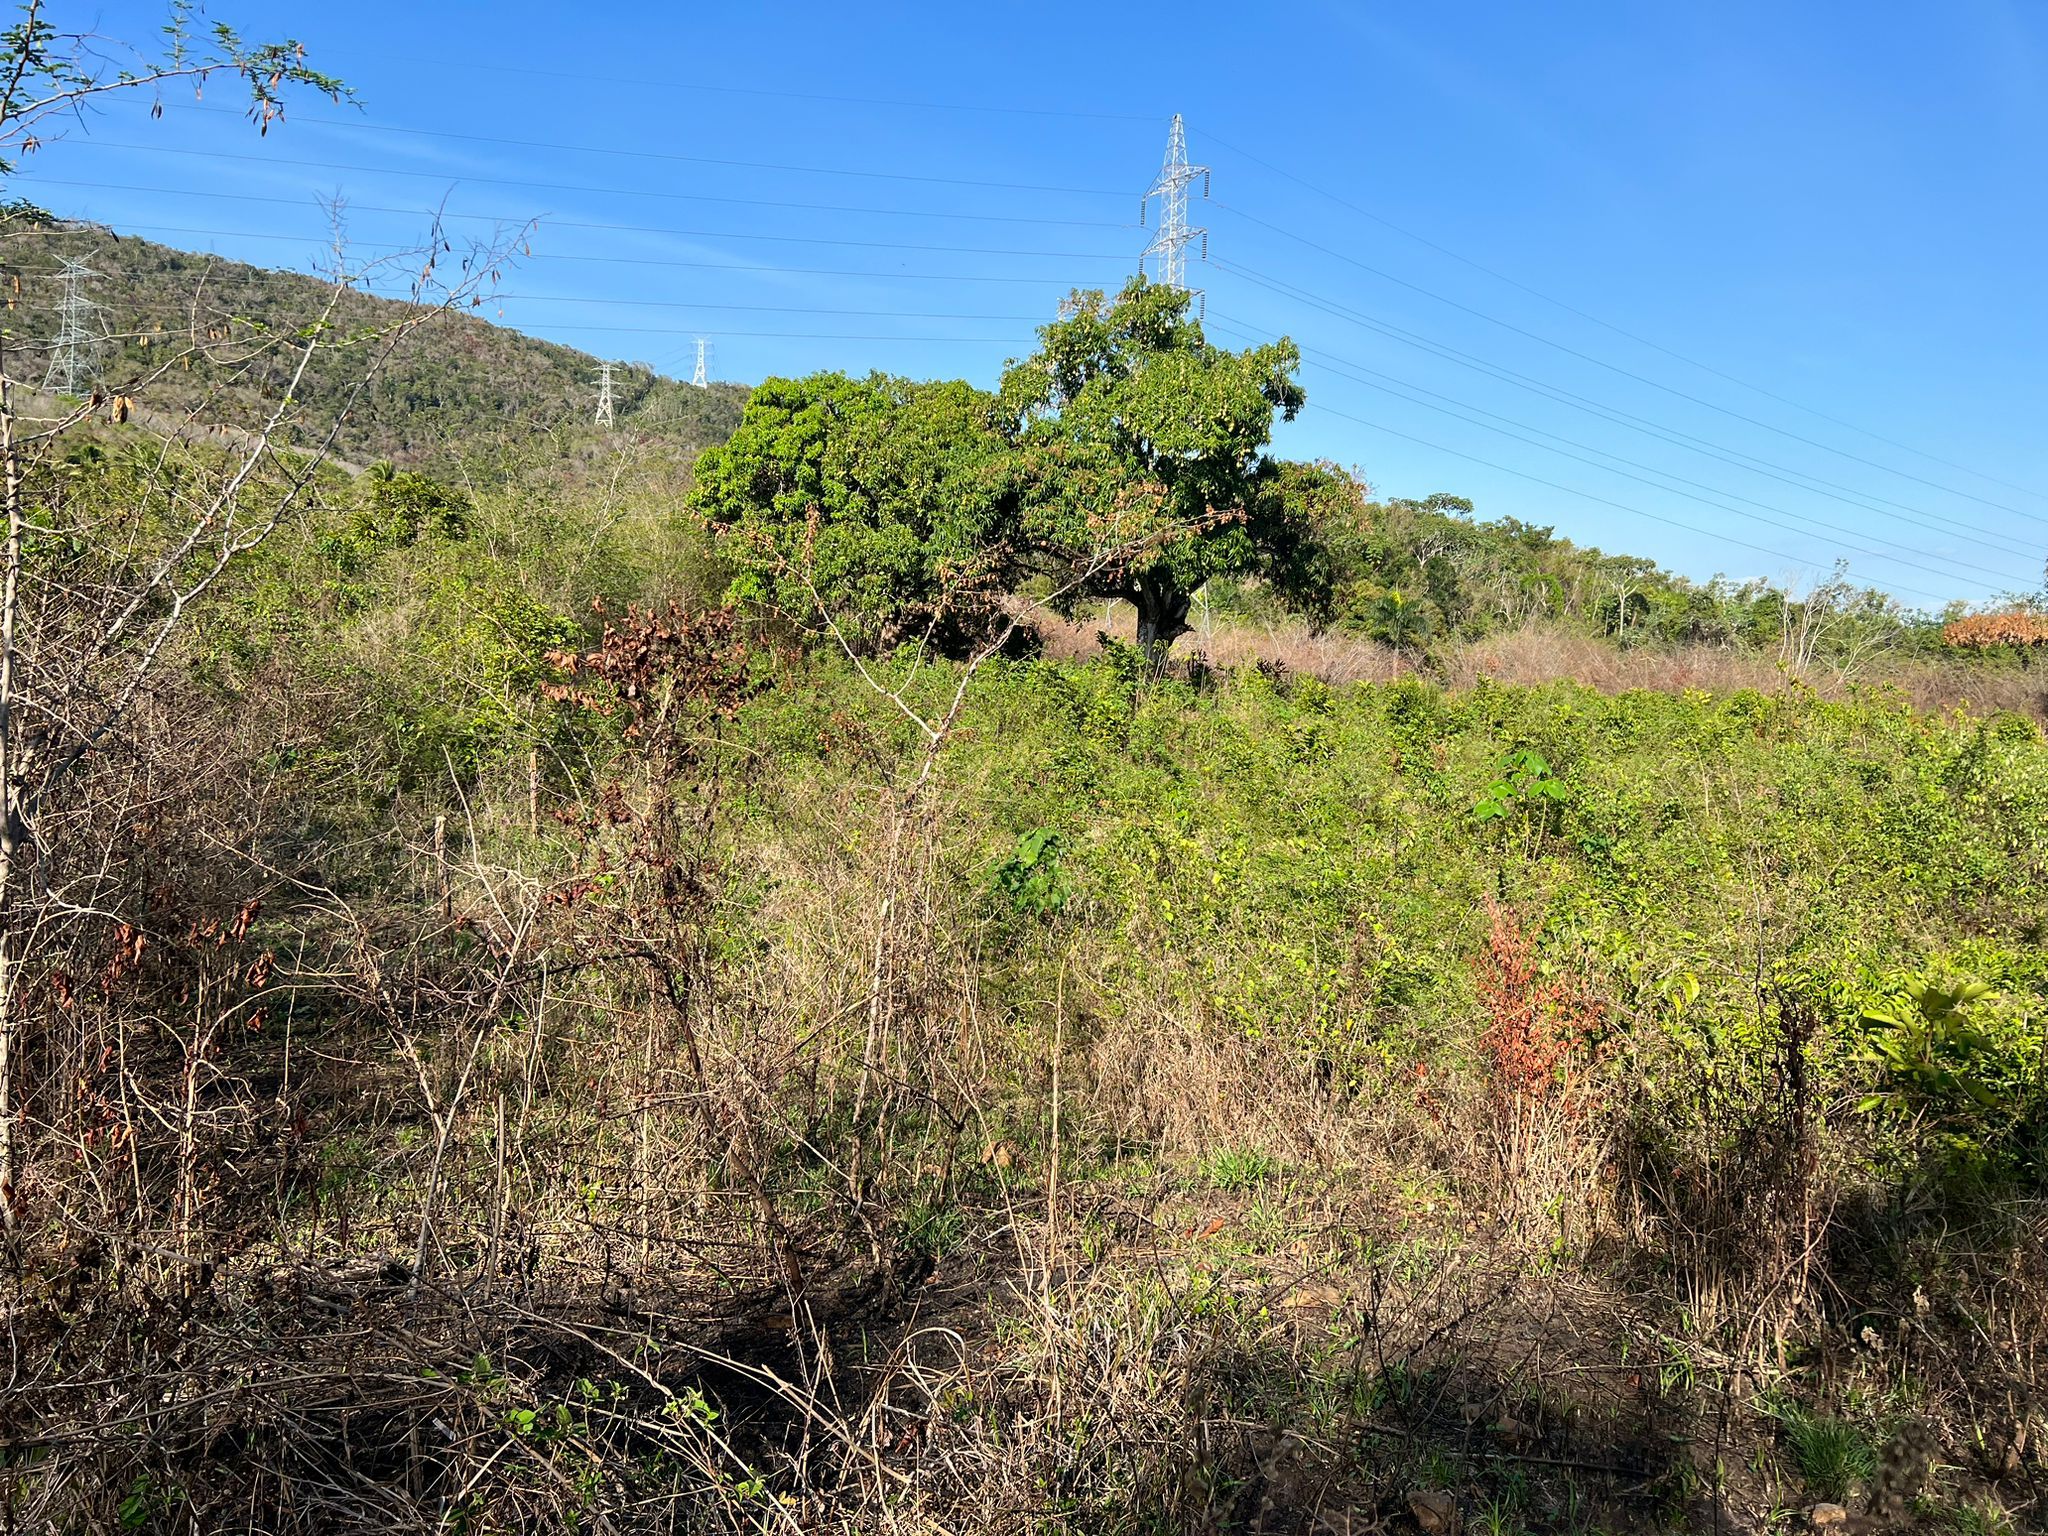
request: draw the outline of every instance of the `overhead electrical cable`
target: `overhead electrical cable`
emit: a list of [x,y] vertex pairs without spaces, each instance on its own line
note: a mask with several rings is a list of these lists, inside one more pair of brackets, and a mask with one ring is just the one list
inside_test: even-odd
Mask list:
[[504,292],[490,294],[485,301],[486,305],[498,302],[546,302],[624,307],[671,308],[698,310],[931,319],[975,321],[1034,322],[1042,318],[1034,314],[1002,314],[939,312],[720,303],[689,300],[644,300],[632,298],[592,297]]
[[[1731,408],[1568,345],[1366,263],[1346,253],[1231,205],[1218,203],[1224,211],[1514,333],[1683,400],[1879,471],[2016,515],[2034,516],[2021,509],[1916,475]],[[1128,195],[1108,189],[992,181],[777,162],[753,162],[611,146],[578,145],[321,117],[296,119],[324,126],[534,149],[610,155],[802,174],[832,175],[1009,190],[1041,191],[1069,195]],[[2009,488],[2037,494],[1949,460],[1944,460],[1773,393],[1626,331],[1404,228],[1219,137],[1209,135],[1220,147],[1262,166],[1338,204],[1487,275],[1647,347],[1784,404],[1793,406],[1899,449]],[[523,183],[542,190],[582,190],[609,195],[670,197],[760,205],[763,200],[713,198],[703,194],[666,193],[634,188],[575,188],[557,183]],[[834,210],[914,217],[1008,218],[1014,221],[1084,224],[1090,221],[1017,220],[1015,216],[940,214],[923,210],[845,209]],[[403,175],[441,177],[450,173],[385,167],[327,166],[331,169]],[[160,146],[136,145],[119,147],[175,153],[211,153]],[[456,178],[522,185],[504,178]],[[876,101],[878,105],[918,107],[917,103]],[[306,165],[318,162],[271,160],[275,163]],[[230,108],[201,107],[201,111],[230,112]],[[1013,110],[960,106],[958,110]],[[944,104],[922,104],[925,109],[944,109]],[[256,160],[271,159],[263,156],[226,156]],[[763,92],[757,94],[802,96],[802,94]],[[469,66],[483,68],[516,68],[509,66]],[[1132,114],[1132,121],[1150,120]],[[1077,115],[1050,111],[1049,115]],[[1114,117],[1118,114],[1081,114]]]
[[[1515,440],[1558,453],[1562,456],[1606,472],[1622,474],[1627,478],[1668,494],[1674,494],[1710,507],[1783,532],[1812,537],[1818,536],[1805,529],[1789,526],[1785,523],[1772,518],[1762,516],[1665,485],[1641,475],[1629,474],[1580,455],[1552,448],[1534,439],[1500,428],[1489,428]],[[1919,572],[1942,581],[1954,581],[1958,579],[1953,572],[1936,569],[1924,563],[1926,557],[1957,565],[1962,569],[1977,571],[1997,579],[2005,579],[2008,573],[1969,565],[1963,562],[1949,561],[1944,557],[1906,546],[1890,545],[1891,548],[1905,550],[1908,555],[1924,557],[1920,559],[1908,558],[1836,539],[1830,541],[1831,547],[1848,553],[1860,555],[1881,563]],[[1711,538],[1725,538],[1719,531],[1700,527],[1693,524],[1679,524]],[[1340,410],[1319,403],[1315,408],[1346,419],[1355,421],[1360,419]],[[1450,411],[1443,411],[1438,407],[1425,407],[1438,410],[1443,414],[1478,425],[1487,426],[1485,422]],[[1414,404],[1427,404],[1394,390],[1389,389],[1384,392]],[[1505,466],[1495,464],[1490,466],[1518,475],[1523,473]],[[1821,524],[1822,528],[1834,528],[1838,532],[1851,532],[1832,525]],[[1749,545],[1740,540],[1729,540],[1753,549],[1760,546]],[[1325,365],[1313,365],[1327,372],[1336,372]],[[1889,541],[1871,539],[1870,543],[1887,544]],[[1574,494],[1591,495],[1585,492],[1574,491]],[[1787,514],[1797,519],[1798,514]],[[1538,478],[1524,475],[1523,478]],[[1338,372],[1339,377],[1347,376]],[[1608,503],[1617,506],[1621,503]]]
[[[2011,580],[2013,569],[1987,567],[1915,545],[1906,544],[1755,499],[1559,435],[1379,371],[1342,356],[1304,347],[1303,355],[1328,372],[1423,407],[1643,483],[1747,518],[1755,515],[1693,493],[1700,491],[1831,532],[1864,539],[1908,554],[2000,580]],[[2037,551],[2005,547],[1981,538],[1973,541],[1996,553],[2027,561],[2036,558]],[[1247,323],[1212,311],[1212,320],[1220,320],[1239,334],[1256,340],[1256,333]],[[1583,454],[1597,455],[1613,464],[1601,464]],[[1754,519],[1778,526],[1771,518]]]
[[470,183],[543,191],[792,209],[879,216],[1129,230],[1139,226],[1128,221],[1063,219],[932,210],[870,207],[745,198],[640,187],[601,186],[582,183],[541,181],[458,172],[356,164],[156,144],[135,143],[88,137],[66,142],[70,148],[95,148],[384,176],[401,176],[455,184]]
[[1382,216],[1341,195],[1266,160],[1205,130],[1202,138],[1368,220],[1482,274],[1621,337],[1712,376],[1885,445],[2025,495],[2043,497],[2042,491],[1995,477],[1979,469],[1948,459],[1786,396],[1659,343],[1543,291]]
[[[615,145],[580,145],[370,122],[366,120],[298,115],[292,121],[320,126],[503,146],[728,168],[879,180],[1008,191],[1129,198],[1129,190],[1064,186],[772,162],[761,162],[628,148]],[[245,113],[236,108],[195,106],[188,110],[244,117]]]
[[[1752,499],[1546,431],[1369,368],[1339,354],[1316,352],[1316,367],[1359,384],[1579,462],[1781,531],[1805,533],[1778,519],[1787,519],[1951,566],[2004,579],[2010,574],[1897,542]],[[2002,554],[2022,554],[1993,542],[1985,530],[1848,487],[1720,445],[1508,369],[1392,325],[1292,284],[1219,260],[1216,268],[1420,349],[1529,390],[1544,398],[1576,407],[1602,419],[1755,473],[1763,473],[1810,494],[1833,494],[1831,499],[1926,529],[1927,520],[1948,525],[1974,543]],[[1918,476],[1738,411],[1601,358],[1362,262],[1340,251],[1244,211],[1219,204],[1230,214],[1512,333],[1681,400],[1816,449],[1997,510],[2047,524],[2048,518]],[[103,140],[85,140],[102,147],[280,165],[308,166],[329,170],[473,182],[538,190],[582,192],[602,196],[633,196],[895,217],[976,219],[1020,223],[1044,223],[1073,227],[1132,228],[1131,224],[1078,220],[1043,220],[1016,216],[957,214],[915,209],[868,208],[720,197],[643,188],[587,186],[571,183],[528,182],[515,179],[393,167],[361,166],[145,144],[125,145]],[[916,175],[837,170],[826,167],[716,160],[703,157],[538,142],[313,119],[333,126],[376,127],[383,131],[568,152],[617,153],[643,159],[669,160],[802,174],[849,175],[953,185],[1096,196],[1102,189],[1036,186]],[[710,303],[501,292],[486,296],[486,304],[513,302],[605,305],[716,311],[972,321],[1031,321],[1037,316]],[[668,230],[647,230],[656,233],[740,240],[764,239],[895,251],[918,250],[984,254],[1040,255],[1068,259],[1128,260],[1128,255],[1107,253],[1001,252],[984,248],[913,245],[884,241],[840,241],[811,237]],[[583,260],[772,273],[780,271],[854,277],[899,277],[923,280],[977,280],[969,276],[948,274],[901,274],[765,267],[652,258],[558,255],[532,258],[538,260]],[[1012,345],[1018,338],[862,336],[845,335],[827,336],[788,332],[724,332],[720,334],[859,341],[934,341],[973,345]],[[1492,468],[1684,529],[1691,526],[1494,463]],[[1952,577],[1913,560],[1852,544],[1842,546],[1855,553],[1948,580]],[[652,335],[689,335],[690,331],[641,326],[578,326],[570,329],[595,333],[613,332]],[[636,226],[607,225],[585,221],[547,220],[554,228],[631,229]],[[185,231],[192,233],[212,233],[221,238],[293,238],[286,236],[225,231]],[[284,204],[294,201],[287,198],[259,198],[250,194],[191,194]],[[1325,407],[1333,415],[1369,426],[1376,425],[1345,412]],[[1726,504],[1729,499],[1776,515],[1763,516]],[[1729,543],[1785,558],[1781,553],[1733,539]],[[1440,450],[1484,465],[1489,462],[1451,448]],[[1686,485],[1728,500],[1713,500],[1678,488]],[[1390,428],[1374,427],[1431,447],[1439,447]],[[1045,282],[1053,280],[1004,277],[978,280]],[[476,219],[481,215],[419,215]],[[412,210],[372,209],[364,210],[407,214]],[[1977,474],[1966,466],[1950,465],[1967,474]],[[134,191],[161,191],[156,188],[125,188]],[[1226,325],[1239,324],[1217,316]]]
[[[1068,279],[1050,276],[892,271],[868,268],[807,268],[754,263],[733,263],[540,251],[516,257],[520,267],[530,263],[582,263],[644,265],[691,270],[724,271],[771,276],[830,276],[895,280],[997,283],[1043,286],[1065,284]],[[286,234],[275,231],[242,230],[123,221],[124,230],[230,239],[247,239],[298,244],[329,243],[331,237]],[[351,251],[374,250],[401,253],[417,248],[403,243],[350,241],[346,248]],[[1128,259],[1122,255],[1102,259]]]
[[[1533,437],[1487,423],[1479,418],[1429,404],[1401,391],[1374,384],[1368,385],[1394,397],[1490,430],[1514,440],[1679,497],[1779,531],[1813,537],[1844,535],[1864,540],[1863,544],[1832,540],[1836,548],[1949,581],[1958,579],[1956,572],[1967,572],[1999,582],[2010,579],[2011,571],[1990,568],[1883,539],[1779,509],[1783,519],[1764,516],[1654,479],[1601,463],[1598,459],[1552,446]],[[1310,365],[1340,377],[1354,377],[1323,363]],[[1955,568],[1943,571],[1925,563],[1931,560]],[[1794,523],[1811,523],[1811,528],[1790,525]]]
[[[1809,566],[1810,560],[1643,509],[1462,451],[1333,407],[1321,406],[1323,412],[1422,447],[1620,511],[1787,562],[1796,567]],[[1941,603],[1951,600],[1949,596],[1895,584],[1893,590]]]
[[1999,510],[2023,516],[2037,516],[2014,507],[1921,477],[1787,429],[1670,385],[1495,316],[1362,261],[1346,253],[1219,202],[1221,209],[1399,286],[1555,350],[1681,400],[1866,467]]
[[[1972,536],[1982,530],[1943,515],[1863,491],[1721,445],[1486,360],[1267,275],[1212,257],[1209,265],[1406,345],[1616,424],[1813,492],[1876,512],[1887,506],[1914,519],[1943,523]],[[2015,509],[2016,515],[2047,524],[2048,518]]]
[[[1044,250],[865,240],[738,231],[709,230],[565,219],[552,215],[522,216],[445,212],[379,205],[345,203],[342,211],[385,213],[430,219],[480,221],[514,229],[530,222],[549,228],[661,235],[674,237],[820,245],[851,248],[929,253],[1015,256],[1070,260],[1130,261],[1130,253]],[[101,182],[38,178],[38,185],[62,185],[108,190],[147,192],[306,207],[307,199],[180,189],[166,189]],[[582,260],[663,263],[656,258],[578,257]]]
[[[577,333],[624,334],[745,339],[870,342],[1012,347],[1030,344],[1036,338],[1011,336],[975,337],[948,335],[877,333],[832,333],[719,329],[713,332],[698,328],[575,325],[571,328]],[[536,338],[557,345],[569,345],[544,336]],[[522,329],[519,334],[530,334]]]
[[[921,111],[943,111],[1145,123],[1163,122],[1166,114],[1139,114],[984,103],[953,103],[799,92],[766,88],[701,84],[693,80],[684,89],[706,93]],[[422,60],[417,61],[429,67],[511,74],[603,84],[609,87],[642,87],[670,92],[680,89],[674,79],[657,80],[461,60]]]

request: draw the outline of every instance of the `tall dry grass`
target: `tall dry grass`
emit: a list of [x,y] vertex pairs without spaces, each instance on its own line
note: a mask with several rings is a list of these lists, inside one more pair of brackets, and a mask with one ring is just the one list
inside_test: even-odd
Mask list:
[[[1418,657],[1355,635],[1310,632],[1305,626],[1221,625],[1183,637],[1173,655],[1181,662],[1197,657],[1224,672],[1255,664],[1272,665],[1337,686],[1425,675],[1453,688],[1469,688],[1483,679],[1523,686],[1570,680],[1610,693],[1640,689],[1672,693],[1693,689],[1719,694],[1745,689],[1768,691],[1796,683],[1832,700],[1889,695],[1923,712],[1965,711],[1978,717],[2006,710],[2048,721],[2048,679],[2029,669],[1988,666],[1964,659],[1868,658],[1848,669],[1823,660],[1799,669],[1770,654],[1708,645],[1620,645],[1582,631],[1539,621],[1480,640],[1449,643]],[[1108,620],[1038,621],[1046,655],[1061,660],[1082,660],[1098,651],[1102,633],[1123,639],[1129,627],[1127,616],[1112,613]]]

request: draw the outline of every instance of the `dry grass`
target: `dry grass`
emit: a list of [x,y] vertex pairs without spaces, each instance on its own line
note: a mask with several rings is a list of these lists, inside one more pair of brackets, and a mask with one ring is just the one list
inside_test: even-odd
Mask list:
[[[1199,657],[1221,671],[1263,663],[1334,685],[1387,682],[1406,676],[1429,676],[1453,688],[1468,688],[1483,680],[1530,686],[1571,679],[1610,694],[1637,689],[1675,693],[1696,689],[1721,695],[1743,689],[1770,691],[1796,683],[1830,699],[1889,695],[1924,712],[1964,711],[1980,717],[2007,710],[2048,721],[2048,678],[2034,670],[1930,659],[1870,659],[1850,671],[1822,662],[1797,670],[1766,654],[1711,646],[1618,645],[1565,626],[1532,624],[1478,641],[1439,645],[1425,661],[1358,636],[1311,632],[1300,626],[1261,627],[1227,624],[1183,637],[1174,651],[1177,662]],[[1098,653],[1101,633],[1123,639],[1130,629],[1129,614],[1113,612],[1105,622],[1036,620],[1048,657],[1076,661]]]
[[1796,670],[1767,655],[1705,646],[1621,648],[1595,637],[1552,627],[1532,626],[1451,649],[1441,663],[1441,679],[1451,687],[1468,687],[1485,677],[1511,684],[1537,684],[1570,678],[1609,693],[1638,689],[1675,693],[1692,688],[1719,694],[1745,689],[1768,691],[1796,682],[1830,700],[1888,693],[1924,712],[1963,709],[1979,717],[2003,710],[2048,717],[2048,685],[2028,671],[1931,660],[1869,661],[1858,671],[1846,672],[1825,663]]
[[[1417,666],[1402,654],[1368,640],[1333,633],[1316,635],[1297,627],[1266,629],[1219,624],[1205,632],[1198,630],[1180,640],[1174,653],[1177,661],[1199,656],[1211,667],[1227,672],[1255,664],[1278,664],[1293,673],[1319,678],[1332,684],[1385,682],[1416,674]],[[1127,611],[1110,613],[1108,621],[1064,621],[1048,616],[1033,615],[1047,655],[1056,659],[1081,660],[1098,653],[1101,634],[1127,639],[1132,623]]]

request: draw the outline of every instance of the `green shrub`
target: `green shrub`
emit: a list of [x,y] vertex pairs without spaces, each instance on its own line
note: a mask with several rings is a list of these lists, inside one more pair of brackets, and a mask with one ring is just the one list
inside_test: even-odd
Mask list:
[[1014,852],[995,867],[990,881],[994,894],[1013,911],[1026,916],[1043,919],[1057,915],[1066,905],[1068,890],[1061,871],[1062,838],[1054,829],[1041,827],[1019,836]]

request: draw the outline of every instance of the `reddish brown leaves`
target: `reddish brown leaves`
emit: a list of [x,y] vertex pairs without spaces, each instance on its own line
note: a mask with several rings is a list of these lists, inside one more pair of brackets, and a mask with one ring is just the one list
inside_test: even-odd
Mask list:
[[1604,1021],[1604,1006],[1575,976],[1544,977],[1536,955],[1535,935],[1506,904],[1488,901],[1491,928],[1486,949],[1478,965],[1478,993],[1491,1021],[1479,1040],[1500,1090],[1520,1100],[1539,1100],[1567,1082],[1572,1058],[1595,1040]]
[[1971,615],[1955,620],[1944,626],[1942,636],[1944,643],[1955,648],[1981,650],[2010,646],[2024,649],[2048,643],[2048,618],[2023,608]]
[[748,650],[730,614],[720,611],[689,613],[673,602],[664,610],[629,607],[623,619],[607,619],[599,647],[584,653],[554,653],[551,658],[566,680],[546,690],[552,698],[606,717],[623,716],[629,751],[620,755],[617,776],[598,782],[575,809],[556,816],[582,847],[581,867],[544,898],[562,909],[592,908],[590,937],[627,943],[636,954],[660,953],[697,929],[711,903],[711,839],[726,757],[717,749],[721,726],[752,692]]
[[[672,601],[665,610],[629,606],[623,619],[605,623],[599,647],[586,653],[553,652],[549,658],[569,680],[544,689],[548,697],[607,716],[623,713],[630,718],[624,735],[640,741],[652,730],[671,724],[685,706],[729,717],[749,693],[746,649],[729,614],[716,610],[691,615]],[[603,615],[601,600],[592,607]]]

